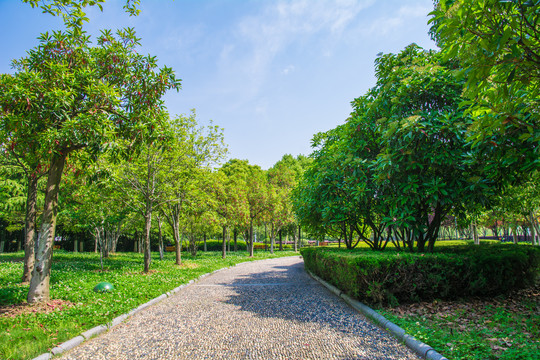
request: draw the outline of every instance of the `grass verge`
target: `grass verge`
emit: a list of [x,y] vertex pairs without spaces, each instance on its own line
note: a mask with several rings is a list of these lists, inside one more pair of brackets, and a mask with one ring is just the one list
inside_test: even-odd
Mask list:
[[488,359],[515,359],[528,360],[539,359],[540,349],[540,285],[533,288],[518,291],[507,296],[490,299],[471,299],[456,301],[437,301],[430,303],[423,303],[404,305],[397,307],[378,310],[385,317],[404,329],[409,334],[426,343],[451,360]]
[[[294,255],[299,255],[291,251],[277,252],[273,255],[268,252],[255,252],[254,258],[249,258],[246,253],[229,253],[224,261],[219,252],[199,252],[196,258],[183,253],[183,266],[175,266],[173,253],[167,253],[163,261],[159,260],[158,254],[152,254],[153,259],[150,273],[146,274],[142,273],[143,263],[142,254],[128,253],[113,254],[109,259],[104,259],[104,272],[100,271],[99,255],[91,253],[71,253],[58,251],[54,254],[51,275],[51,301],[39,306],[27,306],[26,301],[28,286],[20,283],[23,253],[0,254],[0,345],[0,359],[28,359],[48,351],[58,344],[70,339],[95,326],[104,324],[119,316],[156,297],[206,273],[242,262]],[[94,286],[103,280],[114,284],[115,290],[109,293],[97,293],[93,291]]]

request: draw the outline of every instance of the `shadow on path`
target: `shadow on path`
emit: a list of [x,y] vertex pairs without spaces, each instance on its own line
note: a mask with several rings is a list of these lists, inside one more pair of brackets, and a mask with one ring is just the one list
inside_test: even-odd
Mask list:
[[367,326],[370,330],[378,332],[378,328],[370,323],[365,324],[365,318],[327,290],[314,280],[305,272],[303,262],[299,261],[289,266],[274,265],[268,271],[237,276],[232,282],[216,284],[229,288],[234,291],[235,295],[231,295],[224,303],[235,305],[239,310],[253,313],[260,317],[275,318],[299,322],[316,323],[323,327],[328,327],[347,334],[356,334],[360,331],[365,332]]

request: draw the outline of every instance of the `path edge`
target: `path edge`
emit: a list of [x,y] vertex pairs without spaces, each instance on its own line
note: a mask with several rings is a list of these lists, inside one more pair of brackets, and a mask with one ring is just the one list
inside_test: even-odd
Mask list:
[[416,339],[412,336],[407,334],[405,330],[393,323],[377,312],[366,305],[351,297],[339,289],[320,278],[307,269],[304,270],[314,279],[343,300],[352,307],[359,312],[403,343],[421,357],[428,360],[449,360],[439,353],[430,346]]
[[[262,259],[258,260],[254,260],[241,262],[231,266],[221,268],[208,273],[203,274],[196,278],[150,300],[125,314],[120,315],[104,325],[99,325],[86,331],[75,337],[57,345],[48,352],[39,355],[31,360],[47,360],[51,359],[55,356],[72,349],[84,342],[109,330],[123,322],[133,315],[152,305],[153,305],[175,294],[184,288],[214,273],[230,269],[243,264],[269,260],[272,259]],[[291,256],[284,256],[287,257],[295,257],[301,255],[293,255]]]

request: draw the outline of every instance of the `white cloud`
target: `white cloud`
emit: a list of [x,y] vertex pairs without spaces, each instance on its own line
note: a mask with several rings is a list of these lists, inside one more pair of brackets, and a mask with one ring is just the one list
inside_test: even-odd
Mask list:
[[414,19],[418,19],[418,21],[427,22],[427,16],[429,12],[433,10],[433,6],[417,5],[405,5],[400,8],[389,16],[376,19],[370,26],[368,29],[364,29],[363,32],[367,35],[375,34],[384,35],[398,31],[406,23]]
[[287,75],[295,70],[295,66],[293,65],[288,65],[288,66],[284,68],[281,72],[283,75]]
[[271,3],[258,13],[247,16],[241,19],[232,33],[229,41],[224,44],[219,61],[219,65],[224,73],[234,74],[236,83],[244,85],[240,93],[247,97],[244,101],[255,98],[260,92],[272,70],[277,70],[286,75],[295,69],[292,65],[279,70],[274,68],[275,58],[286,53],[293,46],[297,46],[314,41],[318,42],[321,56],[329,56],[332,52],[331,47],[328,43],[336,42],[342,34],[354,21],[361,11],[372,5],[376,0],[321,0],[317,1],[305,0],[297,0],[287,1],[283,0],[276,3]]

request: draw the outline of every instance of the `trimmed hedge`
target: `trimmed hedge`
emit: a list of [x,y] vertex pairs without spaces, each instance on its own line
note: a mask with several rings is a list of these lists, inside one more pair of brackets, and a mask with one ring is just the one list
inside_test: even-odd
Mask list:
[[[222,251],[222,240],[209,239],[207,242],[207,251]],[[238,251],[247,251],[246,242],[242,240],[237,240],[237,247]],[[201,251],[205,248],[202,240],[198,242],[198,250]],[[292,249],[292,245],[283,245],[284,250],[288,250]],[[184,242],[183,246],[182,251],[189,251],[185,242]],[[264,247],[264,243],[255,243],[254,246]],[[279,251],[279,244],[275,244],[274,249],[275,251]],[[232,252],[234,248],[234,243],[232,239],[230,245]],[[267,244],[269,249],[271,244]],[[257,248],[254,249],[257,250]]]
[[459,246],[439,248],[433,254],[407,253],[392,251],[379,252],[363,249],[351,251],[328,248],[301,248],[306,268],[318,276],[334,285],[349,295],[369,304],[375,305],[404,303],[476,296],[495,296],[532,285],[538,277],[540,260],[540,249],[530,246],[518,246],[511,244],[501,245]]

